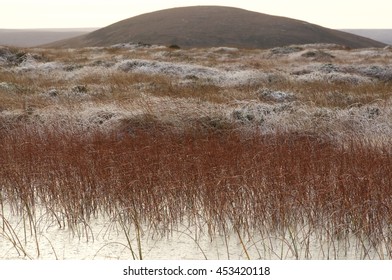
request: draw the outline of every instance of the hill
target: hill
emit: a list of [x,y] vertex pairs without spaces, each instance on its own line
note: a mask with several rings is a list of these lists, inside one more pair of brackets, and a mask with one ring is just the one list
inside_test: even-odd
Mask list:
[[100,46],[108,46],[121,43],[132,42],[140,42],[153,44],[176,45],[187,48],[196,47],[208,47],[225,46],[245,48],[269,48],[294,44],[325,43],[331,43],[343,45],[353,48],[381,47],[385,44],[370,39],[336,30],[329,29],[302,21],[288,18],[264,14],[236,8],[217,6],[195,6],[189,7],[174,8],[145,14],[133,17],[113,24],[85,35],[66,40],[59,41],[45,46],[48,47],[65,47],[70,48]]

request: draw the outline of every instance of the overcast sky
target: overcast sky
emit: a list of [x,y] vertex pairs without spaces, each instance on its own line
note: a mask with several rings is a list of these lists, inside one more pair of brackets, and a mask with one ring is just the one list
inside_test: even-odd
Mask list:
[[392,0],[374,0],[370,1],[352,0],[271,0],[244,0],[236,1],[212,0],[208,1],[186,0],[140,0],[136,1],[128,0],[0,0],[0,29],[7,28],[63,28],[86,27],[103,27],[124,19],[141,14],[174,7],[201,5],[215,5],[236,7],[258,12],[298,19],[331,28],[392,28]]

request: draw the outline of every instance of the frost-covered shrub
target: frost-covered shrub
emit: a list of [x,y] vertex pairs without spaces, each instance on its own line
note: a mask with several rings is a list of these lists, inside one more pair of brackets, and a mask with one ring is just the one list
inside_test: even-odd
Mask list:
[[373,66],[368,66],[362,67],[358,69],[360,73],[364,75],[372,78],[376,78],[383,81],[391,81],[392,79],[392,67],[390,66],[385,66],[371,65]]
[[64,70],[68,72],[71,72],[75,70],[80,69],[84,67],[83,65],[75,64],[70,64],[72,65],[68,65],[64,67]]
[[50,97],[57,97],[59,95],[59,91],[57,89],[54,88],[50,89],[44,94]]
[[23,61],[18,65],[17,70],[22,71],[33,71],[38,70],[46,72],[49,72],[57,70],[63,70],[63,66],[62,63],[58,62],[41,62],[37,60],[34,56],[30,55],[26,55],[23,59]]
[[202,66],[198,65],[179,63],[163,62],[137,59],[123,61],[116,65],[118,69],[126,72],[130,72],[176,76],[185,79],[197,80],[199,79],[210,82],[210,83],[225,86],[231,86],[247,84],[247,85],[256,83],[266,78],[266,74],[255,70],[247,70],[227,71],[215,68]]
[[305,52],[301,55],[301,57],[310,58],[317,61],[318,60],[326,60],[328,61],[336,57],[326,52],[319,50],[309,50]]
[[327,43],[315,43],[311,44],[306,44],[302,45],[303,48],[308,49],[320,49],[337,50],[348,50],[349,48],[345,46],[337,44]]
[[303,48],[299,46],[286,46],[284,47],[277,47],[270,50],[270,53],[273,55],[282,55],[289,54],[301,51],[303,50]]
[[0,47],[0,65],[4,65],[10,62],[10,59],[11,61],[13,56],[14,56],[8,48],[4,47]]
[[357,85],[365,83],[369,83],[372,81],[367,78],[359,75],[354,74],[338,73],[330,73],[325,75],[325,79],[326,81],[335,83],[336,82],[348,84]]
[[273,120],[278,115],[289,113],[293,112],[293,107],[289,104],[278,104],[278,105],[255,103],[247,103],[232,111],[231,116],[234,121],[239,121],[243,123],[249,123],[260,124],[265,122],[269,118]]
[[7,91],[11,91],[16,89],[18,87],[14,84],[5,82],[0,82],[0,89]]
[[238,48],[230,47],[217,47],[209,49],[213,52],[224,53],[235,53],[239,51],[239,49]]
[[200,78],[205,77],[205,78],[219,74],[219,71],[215,69],[206,67],[187,64],[164,62],[155,61],[138,59],[133,59],[131,60],[127,60],[120,63],[117,68],[123,71],[130,72],[137,72],[153,74],[162,74],[185,77],[189,75],[193,75]]
[[296,75],[292,77],[297,81],[304,82],[320,82],[337,83],[335,82],[341,83],[357,85],[365,83],[370,83],[372,82],[370,78],[366,77],[353,73],[347,73],[337,72],[325,73],[317,71],[311,72],[303,71],[301,75]]
[[235,121],[239,121],[243,123],[256,123],[260,124],[260,123],[264,122],[266,116],[272,113],[273,109],[273,107],[272,106],[267,104],[263,105],[259,104],[257,105],[249,104],[245,104],[245,105],[232,111],[232,117]]
[[365,110],[364,115],[367,119],[374,119],[381,115],[381,113],[382,113],[380,108],[376,106],[366,106]]
[[294,94],[289,92],[279,91],[272,90],[267,88],[262,88],[264,89],[259,89],[256,93],[259,99],[265,101],[285,102],[292,101],[296,99]]
[[328,64],[324,64],[320,66],[319,71],[326,73],[336,72],[340,72],[340,68],[336,65],[329,63]]
[[18,65],[24,62],[32,59],[37,60],[42,60],[42,58],[40,55],[36,54],[27,53],[23,51],[19,51],[18,49],[14,48],[4,47],[0,47],[0,64],[6,64],[14,66],[14,65]]
[[87,86],[85,85],[75,85],[77,86],[73,86],[71,90],[74,93],[87,93],[88,91]]

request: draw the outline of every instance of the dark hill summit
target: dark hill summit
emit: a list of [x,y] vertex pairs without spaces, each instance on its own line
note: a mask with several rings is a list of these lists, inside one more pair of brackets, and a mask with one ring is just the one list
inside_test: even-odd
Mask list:
[[323,43],[331,43],[348,46],[352,48],[381,47],[385,46],[384,44],[373,40],[344,32],[326,28],[298,20],[259,13],[236,8],[216,6],[194,6],[168,9],[136,16],[119,22],[85,35],[66,40],[59,41],[45,46],[52,47],[71,47],[69,48],[100,46],[108,46],[121,43],[134,42],[140,42],[152,44],[175,45],[188,48],[193,47],[211,47],[222,46],[246,48],[270,48],[294,44]]

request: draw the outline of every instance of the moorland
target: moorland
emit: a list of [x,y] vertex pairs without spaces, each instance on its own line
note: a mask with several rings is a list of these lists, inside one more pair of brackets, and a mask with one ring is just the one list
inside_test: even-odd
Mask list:
[[[115,239],[98,249],[96,253],[118,242],[115,236],[122,235],[121,247],[126,249],[125,255],[110,256],[114,258],[153,258],[147,249],[146,240],[171,240],[173,233],[182,231],[202,254],[193,258],[214,258],[200,240],[223,238],[223,251],[218,258],[339,259],[390,259],[392,255],[392,153],[392,66],[392,50],[388,48],[351,49],[337,44],[292,45],[267,49],[243,49],[224,47],[182,49],[156,45],[131,43],[100,47],[61,49],[0,47],[0,240],[2,247],[0,258],[70,258],[66,251],[48,237],[48,231],[65,232],[80,242],[97,242],[99,234],[93,229],[96,220],[103,217],[109,222],[103,235]],[[236,243],[238,252],[229,251],[229,242]],[[45,255],[44,244],[49,247],[50,254]]]

